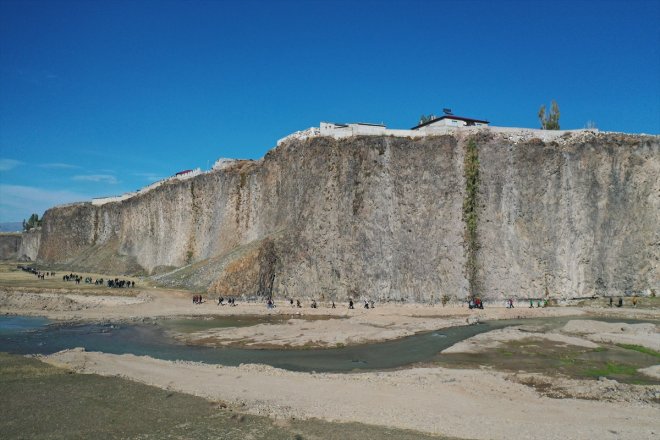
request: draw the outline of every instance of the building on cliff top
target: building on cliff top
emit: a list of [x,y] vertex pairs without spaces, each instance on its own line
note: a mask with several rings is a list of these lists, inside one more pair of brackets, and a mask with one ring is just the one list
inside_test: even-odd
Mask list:
[[439,117],[436,117],[428,121],[411,128],[411,130],[426,130],[441,127],[454,127],[477,126],[488,126],[490,122],[489,121],[457,116],[450,113]]
[[450,131],[464,127],[485,127],[489,126],[490,122],[485,120],[456,116],[450,113],[438,117],[434,117],[429,121],[418,125],[410,129],[389,129],[382,123],[366,123],[362,122],[348,123],[320,122],[319,127],[311,127],[305,130],[295,132],[277,141],[277,146],[289,140],[304,140],[310,138],[321,136],[328,136],[337,139],[365,135],[374,135],[408,137],[412,138],[438,134],[439,132]]

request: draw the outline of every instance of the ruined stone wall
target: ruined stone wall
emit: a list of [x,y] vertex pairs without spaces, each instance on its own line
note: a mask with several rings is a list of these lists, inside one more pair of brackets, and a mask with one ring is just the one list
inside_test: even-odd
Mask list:
[[[238,161],[220,169],[183,181],[169,182],[125,201],[97,206],[85,204],[50,209],[44,216],[39,260],[80,268],[156,274],[159,282],[220,293],[343,300],[350,296],[384,300],[437,301],[444,295],[463,297],[471,290],[487,298],[540,296],[568,297],[658,289],[660,248],[659,137],[585,133],[568,134],[548,143],[535,138],[513,138],[485,131],[414,139],[381,136],[357,137],[340,140],[324,137],[286,142],[258,161]],[[467,238],[463,209],[468,196],[464,172],[468,140],[474,140],[478,154],[479,183],[473,204],[476,208],[475,277],[468,277]]]

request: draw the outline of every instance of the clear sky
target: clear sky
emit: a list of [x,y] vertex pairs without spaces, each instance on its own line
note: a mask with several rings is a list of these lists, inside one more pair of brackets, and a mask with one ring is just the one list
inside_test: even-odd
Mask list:
[[499,126],[538,127],[537,113],[541,104],[560,103],[562,129],[583,128],[590,120],[603,130],[660,134],[660,0],[592,1],[274,1],[0,1],[0,222],[18,221],[56,204],[130,192],[181,170],[199,167],[207,170],[219,157],[260,158],[284,135],[324,122],[383,122],[392,128],[411,128],[422,114],[439,113],[447,106],[459,115],[486,119]]

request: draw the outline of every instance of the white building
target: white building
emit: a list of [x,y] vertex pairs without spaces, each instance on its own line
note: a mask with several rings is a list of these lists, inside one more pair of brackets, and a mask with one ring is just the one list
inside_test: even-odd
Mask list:
[[409,137],[413,138],[443,134],[450,132],[457,128],[468,127],[484,127],[489,125],[489,121],[482,120],[446,114],[440,117],[435,117],[431,120],[410,129],[388,129],[383,123],[366,123],[362,122],[350,123],[321,122],[319,127],[311,127],[305,130],[298,131],[278,140],[277,145],[292,140],[303,140],[320,136],[326,136],[338,139],[356,136],[372,135],[381,136]]
[[386,127],[384,124],[362,123],[340,123],[320,122],[320,136],[347,137],[358,135],[381,135],[386,133]]
[[481,120],[453,115],[451,114],[447,114],[440,117],[437,117],[426,122],[413,127],[412,130],[420,130],[424,131],[431,130],[438,128],[451,127],[480,126],[488,126],[490,121]]

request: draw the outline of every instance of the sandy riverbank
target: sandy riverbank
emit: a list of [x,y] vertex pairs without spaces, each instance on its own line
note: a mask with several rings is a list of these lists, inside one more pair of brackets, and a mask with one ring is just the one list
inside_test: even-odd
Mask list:
[[[178,336],[188,342],[219,346],[238,343],[259,346],[304,346],[331,347],[395,339],[421,332],[487,320],[514,319],[561,316],[606,316],[630,319],[658,319],[659,313],[652,309],[622,309],[571,307],[523,308],[487,307],[483,310],[470,310],[463,304],[438,305],[408,304],[377,304],[375,309],[356,308],[350,311],[345,304],[338,304],[334,310],[324,303],[315,309],[309,307],[293,308],[283,301],[278,301],[276,309],[267,309],[263,303],[239,302],[236,307],[220,306],[210,301],[200,304],[192,304],[190,292],[155,289],[120,290],[121,295],[96,295],[83,292],[62,290],[58,291],[18,290],[0,289],[0,314],[43,316],[63,321],[137,321],[160,318],[197,317],[201,319],[229,315],[275,315],[283,318],[280,322],[253,326],[216,329]],[[317,316],[336,318],[310,321],[302,319],[285,319]]]
[[[611,380],[579,380],[526,372],[510,373],[488,369],[409,368],[397,371],[339,374],[296,373],[261,365],[221,366],[187,362],[174,362],[130,355],[116,355],[69,350],[41,358],[47,362],[79,372],[123,377],[143,383],[230,403],[241,411],[269,416],[279,420],[315,418],[331,421],[354,422],[408,429],[462,438],[493,439],[527,438],[550,439],[576,438],[635,439],[655,438],[660,431],[660,387],[619,384]],[[192,343],[288,346],[315,346],[328,347],[393,339],[419,332],[486,320],[578,316],[582,318],[552,331],[524,326],[485,333],[458,344],[449,350],[478,352],[508,342],[536,337],[567,345],[591,349],[602,343],[635,343],[653,348],[658,340],[657,326],[599,323],[584,317],[658,320],[660,312],[652,308],[562,307],[539,308],[488,306],[483,310],[470,310],[463,305],[377,304],[375,309],[348,309],[344,303],[333,309],[324,304],[317,308],[292,308],[282,300],[275,309],[267,309],[263,303],[239,303],[237,307],[219,306],[214,302],[192,305],[190,292],[150,288],[101,295],[71,290],[0,290],[0,313],[45,316],[53,319],[73,321],[134,321],[188,317],[203,319],[229,315],[276,315],[282,318],[268,324],[199,331],[182,336]],[[561,398],[552,398],[538,390],[549,387]],[[657,375],[656,366],[647,368],[646,374]],[[323,317],[327,319],[298,319],[301,317]]]
[[597,342],[603,342],[613,344],[632,344],[660,351],[660,335],[657,325],[650,323],[629,324],[621,322],[613,323],[584,319],[582,320],[571,320],[562,327],[555,330],[546,332],[529,326],[519,326],[509,327],[480,334],[460,342],[446,349],[441,353],[478,353],[496,348],[507,342],[528,339],[543,339],[567,345],[590,348],[598,348]]
[[657,420],[660,413],[657,404],[609,402],[579,399],[554,399],[541,396],[534,389],[511,380],[507,374],[489,370],[460,370],[440,368],[415,368],[397,371],[344,374],[314,374],[290,372],[261,365],[245,365],[231,367],[185,362],[173,362],[129,355],[115,355],[71,350],[44,357],[46,362],[72,369],[77,372],[120,376],[151,385],[204,397],[208,399],[226,401],[250,413],[266,415],[280,419],[313,417],[331,421],[351,421],[416,430],[464,438],[485,439],[583,439],[588,438],[611,439],[653,439],[660,431]]

